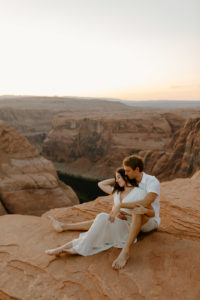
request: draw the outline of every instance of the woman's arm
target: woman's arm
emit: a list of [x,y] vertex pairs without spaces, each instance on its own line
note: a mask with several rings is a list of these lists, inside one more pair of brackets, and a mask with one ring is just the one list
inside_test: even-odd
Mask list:
[[112,209],[110,213],[109,218],[110,222],[114,222],[114,221],[116,217],[121,219],[123,220],[127,220],[127,219],[126,215],[122,214],[119,210],[118,213],[115,212],[117,208],[118,211],[118,206],[113,204]]
[[113,178],[109,179],[108,179],[98,182],[98,184],[99,188],[104,191],[104,192],[108,194],[112,194],[113,190],[113,186],[115,182],[115,179]]

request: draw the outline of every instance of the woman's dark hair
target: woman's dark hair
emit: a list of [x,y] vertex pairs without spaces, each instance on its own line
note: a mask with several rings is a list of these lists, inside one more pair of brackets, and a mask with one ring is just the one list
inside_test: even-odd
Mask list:
[[113,194],[116,191],[123,191],[124,189],[124,187],[120,187],[119,185],[116,181],[116,173],[119,173],[125,181],[126,182],[130,183],[133,186],[138,186],[138,185],[135,179],[130,180],[126,174],[125,175],[125,170],[122,168],[118,168],[117,170],[116,168],[115,175],[115,182],[113,188]]

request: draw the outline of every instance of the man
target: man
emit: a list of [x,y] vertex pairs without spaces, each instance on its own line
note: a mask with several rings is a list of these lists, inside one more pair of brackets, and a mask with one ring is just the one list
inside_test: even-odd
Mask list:
[[[147,192],[145,198],[139,201],[134,202],[130,203],[121,203],[117,206],[115,206],[111,214],[112,218],[116,216],[119,212],[121,208],[125,208],[132,209],[132,221],[130,225],[128,237],[126,243],[116,260],[112,264],[113,268],[118,269],[124,267],[129,257],[131,245],[136,238],[140,231],[147,232],[155,229],[159,227],[160,221],[159,213],[160,205],[160,184],[158,180],[153,176],[147,174],[143,172],[144,164],[142,158],[133,154],[132,156],[126,157],[123,161],[123,165],[125,170],[125,174],[131,179],[135,179],[137,182],[139,187]],[[152,205],[155,213],[155,217],[149,218],[145,215],[145,207],[148,207]]]

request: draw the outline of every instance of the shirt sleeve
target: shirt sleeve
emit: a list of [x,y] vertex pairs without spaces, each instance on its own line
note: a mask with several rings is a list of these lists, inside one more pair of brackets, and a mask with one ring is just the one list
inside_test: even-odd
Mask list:
[[148,182],[147,187],[147,193],[152,192],[158,194],[156,195],[160,195],[160,182],[154,177]]

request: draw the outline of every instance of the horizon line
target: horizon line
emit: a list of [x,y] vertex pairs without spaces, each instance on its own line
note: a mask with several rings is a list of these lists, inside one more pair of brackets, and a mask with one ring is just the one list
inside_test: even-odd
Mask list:
[[4,95],[0,95],[0,98],[7,97],[33,97],[38,98],[36,97],[53,98],[71,98],[88,99],[95,99],[108,100],[125,101],[135,101],[139,102],[146,101],[182,101],[186,102],[187,101],[200,101],[200,99],[189,99],[185,100],[181,99],[147,99],[143,100],[135,99],[125,99],[108,97],[104,97],[88,96],[78,96],[54,95],[42,95],[36,94],[38,95],[24,94],[6,94]]

